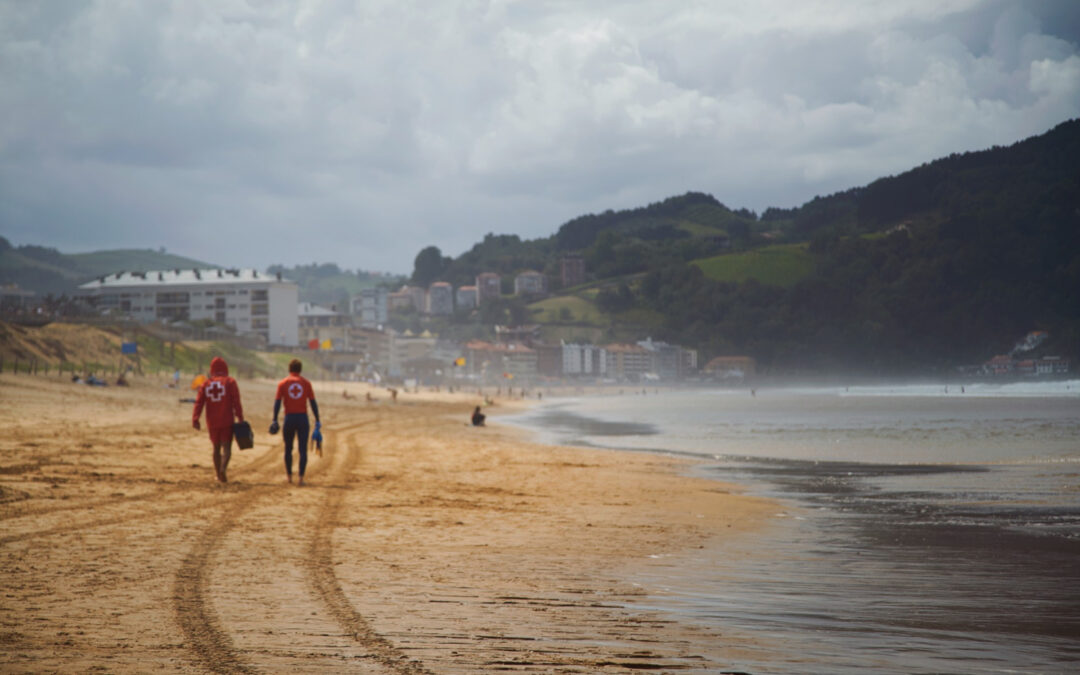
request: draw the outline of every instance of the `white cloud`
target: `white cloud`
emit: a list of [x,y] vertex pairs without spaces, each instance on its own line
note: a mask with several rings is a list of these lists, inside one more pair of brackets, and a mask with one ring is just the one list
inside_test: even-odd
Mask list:
[[590,211],[633,207],[691,189],[709,191],[733,207],[789,206],[954,152],[1013,142],[1080,113],[1078,36],[1060,32],[1060,5],[1003,0],[921,1],[652,2],[484,1],[404,2],[300,1],[144,3],[117,0],[89,4],[0,2],[0,108],[0,232],[19,243],[42,243],[66,250],[159,245],[214,262],[257,265],[333,260],[347,267],[408,271],[417,250],[431,243],[457,255],[489,231],[546,237],[568,218]]

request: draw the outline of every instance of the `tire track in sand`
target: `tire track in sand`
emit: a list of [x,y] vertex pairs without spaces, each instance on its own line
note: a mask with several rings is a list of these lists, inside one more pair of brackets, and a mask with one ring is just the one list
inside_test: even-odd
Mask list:
[[252,673],[256,672],[241,661],[230,638],[220,626],[216,616],[206,601],[211,562],[215,548],[228,531],[233,528],[240,516],[254,505],[257,496],[249,493],[233,502],[216,523],[205,531],[192,550],[185,558],[176,574],[174,585],[173,602],[178,622],[186,641],[185,645],[205,668],[214,673]]
[[394,672],[404,675],[433,675],[421,662],[412,660],[388,639],[376,632],[369,622],[355,609],[344,592],[335,575],[332,554],[332,538],[345,496],[349,479],[360,460],[361,451],[357,441],[357,434],[354,429],[347,437],[347,443],[338,446],[345,456],[335,470],[334,480],[343,487],[329,491],[320,511],[316,527],[309,545],[309,553],[305,559],[309,579],[315,593],[327,607],[331,615],[347,635],[351,635],[358,643],[370,652],[374,659]]
[[185,646],[193,653],[195,660],[209,671],[217,673],[253,673],[258,672],[240,657],[231,638],[221,626],[217,616],[207,600],[211,571],[214,565],[216,549],[245,513],[253,508],[261,498],[291,488],[290,486],[264,486],[237,494],[237,498],[226,503],[222,516],[202,534],[191,551],[184,559],[175,577],[173,593],[173,604],[178,623],[186,640]]

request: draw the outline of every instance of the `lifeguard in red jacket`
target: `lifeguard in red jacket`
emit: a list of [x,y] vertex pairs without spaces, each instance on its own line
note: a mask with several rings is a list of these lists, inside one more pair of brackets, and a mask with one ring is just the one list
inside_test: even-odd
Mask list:
[[224,359],[215,356],[210,363],[210,377],[199,388],[192,417],[193,429],[200,430],[200,417],[205,406],[206,414],[206,422],[213,447],[213,458],[218,481],[223,483],[227,482],[226,470],[231,456],[231,447],[233,435],[233,423],[244,419],[238,385],[234,378],[230,377],[228,367]]
[[298,466],[298,484],[303,486],[307,460],[307,446],[310,429],[310,424],[307,412],[307,404],[309,400],[316,422],[315,428],[318,432],[321,426],[318,409],[311,383],[305,378],[301,376],[302,364],[300,360],[294,358],[289,365],[289,375],[280,381],[277,388],[273,412],[273,422],[276,426],[280,409],[284,406],[285,418],[282,430],[285,444],[284,461],[289,483],[292,483],[292,449],[294,438],[297,442],[299,459]]

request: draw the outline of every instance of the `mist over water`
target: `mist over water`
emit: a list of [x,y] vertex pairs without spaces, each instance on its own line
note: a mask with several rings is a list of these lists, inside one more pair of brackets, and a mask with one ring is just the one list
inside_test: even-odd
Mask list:
[[515,419],[551,442],[671,453],[701,458],[697,471],[779,500],[783,508],[770,531],[672,562],[671,573],[645,581],[664,592],[656,606],[753,636],[762,649],[734,666],[750,672],[1069,672],[1080,666],[1080,381],[1006,384],[934,384],[679,391],[629,389],[623,395],[558,400]]

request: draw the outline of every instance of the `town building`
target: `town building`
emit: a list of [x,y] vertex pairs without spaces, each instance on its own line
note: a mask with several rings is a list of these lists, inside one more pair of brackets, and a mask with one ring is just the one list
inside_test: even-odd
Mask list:
[[411,362],[421,361],[430,357],[437,342],[437,336],[426,330],[418,335],[407,330],[402,333],[391,332],[390,347],[390,356],[387,370],[392,377],[403,377],[406,372],[406,366]]
[[486,300],[498,299],[501,295],[501,278],[499,274],[488,272],[479,274],[476,278],[477,298],[477,305],[481,304]]
[[1067,375],[1070,371],[1070,361],[1065,358],[1057,356],[1045,356],[1035,362],[1035,374],[1039,376],[1054,375]]
[[525,386],[533,383],[537,374],[537,351],[520,343],[498,344],[477,340],[466,343],[463,350],[466,361],[467,373],[486,384],[508,384],[512,386]]
[[586,278],[586,268],[584,258],[579,255],[567,255],[562,257],[560,264],[560,271],[561,283],[564,288],[578,285],[584,283]]
[[637,343],[640,346],[653,353],[653,361],[656,375],[664,380],[681,380],[697,371],[697,354],[696,350],[687,349],[660,341],[654,341],[651,337]]
[[273,345],[296,346],[298,342],[298,287],[294,282],[251,269],[175,269],[149,272],[117,272],[80,285],[76,293],[102,311],[124,316],[140,322],[209,320],[228,327],[243,335],[256,335]]
[[301,345],[313,349],[331,349],[337,351],[351,351],[350,343],[351,317],[336,311],[336,307],[327,308],[313,303],[298,303],[298,338]]
[[720,356],[712,359],[704,367],[705,374],[711,377],[722,380],[736,380],[741,381],[745,379],[754,377],[756,373],[756,361],[750,356]]
[[433,315],[449,315],[453,313],[453,291],[452,287],[449,283],[440,281],[431,284],[427,292],[427,313]]
[[622,381],[635,382],[642,380],[647,375],[655,374],[654,354],[641,346],[628,344],[610,344],[605,346],[606,375]]
[[605,349],[592,344],[562,343],[561,347],[561,366],[563,375],[574,377],[579,376],[589,376],[602,377],[607,373],[607,353]]
[[7,284],[0,287],[0,311],[7,312],[14,312],[28,307],[34,303],[36,296],[36,292],[20,288],[17,284]]
[[477,287],[473,285],[459,287],[456,291],[456,304],[458,309],[471,309],[476,307],[478,303],[477,298]]
[[563,369],[562,359],[563,353],[561,344],[549,344],[541,342],[534,342],[529,346],[536,352],[537,358],[537,374],[543,377],[561,377],[563,374]]
[[363,369],[369,369],[384,374],[389,372],[389,366],[391,359],[391,347],[392,335],[390,331],[361,327],[353,327],[349,335],[349,346],[358,356]]
[[518,326],[495,325],[494,330],[497,342],[506,344],[520,342],[528,346],[540,341],[541,327],[539,324],[526,324]]
[[547,281],[546,276],[538,272],[529,270],[516,275],[514,282],[514,291],[516,296],[539,295],[547,293]]
[[397,291],[388,293],[387,297],[388,307],[389,311],[412,308],[416,308],[414,302],[414,297],[409,286],[405,286]]
[[389,293],[385,287],[365,288],[352,298],[352,314],[358,318],[359,325],[366,328],[377,328],[387,323],[389,308]]

